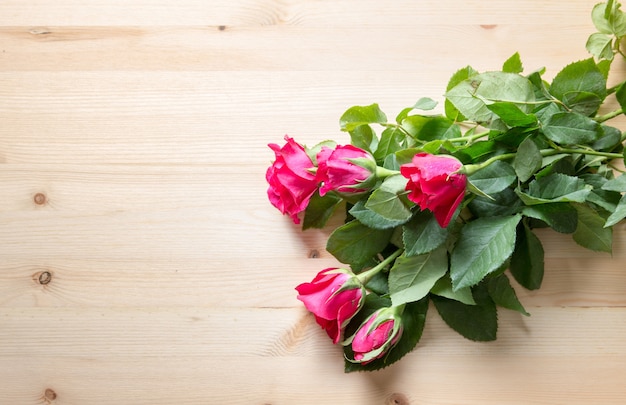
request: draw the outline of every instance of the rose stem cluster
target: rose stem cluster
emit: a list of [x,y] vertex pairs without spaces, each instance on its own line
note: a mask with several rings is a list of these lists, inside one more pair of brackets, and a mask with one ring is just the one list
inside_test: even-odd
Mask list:
[[372,268],[357,275],[347,269],[339,268],[328,268],[318,273],[310,283],[303,283],[296,287],[299,294],[297,298],[302,301],[307,309],[314,314],[316,321],[326,332],[335,344],[351,345],[355,358],[349,360],[357,363],[366,364],[385,355],[388,350],[395,345],[402,335],[402,327],[401,316],[405,306],[384,307],[377,310],[366,319],[352,336],[343,341],[345,329],[349,322],[362,309],[366,299],[367,291],[365,287],[370,279],[390,264],[402,253],[403,249],[399,249]]

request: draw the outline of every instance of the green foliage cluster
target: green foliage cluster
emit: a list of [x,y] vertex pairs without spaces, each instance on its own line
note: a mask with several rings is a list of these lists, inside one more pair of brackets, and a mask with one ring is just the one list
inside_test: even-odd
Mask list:
[[[607,122],[621,115],[626,104],[626,84],[607,87],[611,63],[620,50],[620,39],[626,35],[626,18],[618,3],[610,1],[593,8],[592,18],[599,32],[590,35],[587,48],[594,57],[568,64],[549,83],[544,77],[544,68],[525,74],[519,53],[512,55],[498,71],[480,72],[468,65],[453,74],[447,86],[442,113],[434,113],[438,103],[429,98],[419,99],[414,105],[402,110],[391,122],[377,104],[349,108],[340,118],[340,128],[350,135],[351,143],[372,153],[381,167],[395,172],[418,152],[452,155],[462,162],[468,178],[468,192],[449,227],[441,228],[430,211],[422,211],[406,198],[406,179],[399,175],[385,177],[367,197],[347,202],[332,194],[314,196],[305,213],[304,228],[324,227],[332,213],[345,207],[346,222],[332,232],[327,243],[327,250],[357,273],[367,270],[400,248],[403,253],[367,286],[374,291],[364,309],[347,328],[353,329],[381,304],[406,305],[404,320],[407,326],[401,340],[388,356],[364,366],[346,362],[346,371],[379,369],[397,360],[414,348],[422,333],[429,301],[448,325],[466,338],[477,341],[495,340],[497,333],[497,306],[529,315],[518,299],[508,276],[526,289],[533,290],[541,286],[544,270],[544,248],[535,233],[536,228],[550,228],[559,233],[568,234],[583,248],[610,253],[612,249],[612,227],[626,216],[626,179],[619,169],[625,158],[625,133]],[[599,113],[612,97],[621,108],[615,111]]]

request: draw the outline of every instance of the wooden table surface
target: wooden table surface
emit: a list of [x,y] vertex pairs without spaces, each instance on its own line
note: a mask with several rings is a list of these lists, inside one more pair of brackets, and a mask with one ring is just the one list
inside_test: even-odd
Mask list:
[[[264,174],[273,156],[266,143],[281,143],[285,133],[310,146],[329,137],[345,144],[347,136],[339,131],[338,118],[348,107],[376,102],[391,116],[425,96],[440,100],[451,73],[469,64],[481,71],[501,68],[502,62],[518,50],[527,72],[543,67],[550,78],[568,63],[590,57],[583,46],[594,29],[589,14],[597,0],[481,0],[339,0],[176,0],[1,0],[0,5],[0,404],[143,404],[147,405],[228,404],[626,404],[626,225],[616,226],[613,257],[580,249],[568,236],[543,231],[547,271],[542,289],[531,293],[517,288],[531,318],[501,309],[498,342],[475,343],[462,339],[430,310],[423,338],[416,350],[392,367],[376,373],[343,374],[342,355],[296,299],[295,286],[337,262],[323,249],[329,230],[301,231],[267,202]],[[626,78],[626,63],[616,62],[614,80]]]

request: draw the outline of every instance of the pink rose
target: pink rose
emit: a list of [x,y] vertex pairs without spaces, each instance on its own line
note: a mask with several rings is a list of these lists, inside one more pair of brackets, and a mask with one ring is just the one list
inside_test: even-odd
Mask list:
[[351,347],[354,353],[354,362],[363,364],[364,365],[384,356],[398,341],[402,335],[403,329],[401,319],[401,314],[403,307],[392,307],[380,309],[373,313],[359,328],[351,339]]
[[436,219],[441,227],[446,227],[449,223],[457,208],[463,200],[467,181],[465,174],[454,173],[462,167],[462,163],[453,157],[444,155],[433,155],[425,153],[418,153],[413,158],[411,163],[402,165],[400,171],[403,176],[409,179],[405,190],[410,191],[408,199],[414,202],[423,210],[427,209],[433,212]]
[[365,289],[362,284],[352,272],[346,269],[329,268],[319,272],[310,283],[303,283],[296,287],[299,294],[297,298],[302,301],[307,309],[314,314],[317,322],[327,333],[336,345],[341,339],[345,327],[352,318],[361,308],[365,299]]
[[337,146],[334,150],[324,146],[317,155],[318,166],[317,177],[318,181],[323,182],[319,192],[322,197],[329,191],[335,191],[339,193],[352,194],[356,194],[367,192],[373,186],[376,179],[376,162],[374,158],[370,153],[366,151],[351,145]]
[[316,168],[302,146],[289,137],[285,136],[286,143],[282,148],[274,143],[268,145],[275,153],[276,159],[266,172],[266,179],[269,184],[268,195],[270,202],[283,213],[290,216],[295,224],[300,224],[298,214],[305,210],[313,194],[317,190],[318,184],[316,177],[310,170]]

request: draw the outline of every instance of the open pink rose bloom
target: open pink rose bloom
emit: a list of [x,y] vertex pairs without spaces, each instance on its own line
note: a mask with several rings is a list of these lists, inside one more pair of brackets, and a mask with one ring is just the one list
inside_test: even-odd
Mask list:
[[275,144],[268,145],[275,153],[276,159],[266,172],[266,179],[269,184],[268,195],[270,202],[284,214],[289,215],[296,224],[301,223],[298,214],[305,210],[313,194],[317,189],[318,183],[314,174],[309,171],[315,167],[302,146],[294,141],[292,137],[285,136],[287,143],[282,147]]
[[303,283],[296,287],[299,294],[298,299],[302,301],[307,309],[314,314],[317,322],[327,333],[335,344],[341,340],[344,328],[363,305],[365,297],[365,290],[358,279],[348,270],[342,269],[330,268],[320,271],[310,283]]
[[317,177],[319,181],[323,183],[320,189],[320,195],[323,196],[330,191],[335,191],[340,193],[355,194],[367,192],[371,186],[371,179],[375,179],[376,162],[372,155],[366,151],[351,145],[338,146],[334,149],[323,147],[321,151],[317,154],[318,168]]
[[436,219],[441,227],[447,227],[457,208],[464,198],[467,179],[464,174],[454,173],[462,167],[462,163],[453,157],[444,155],[435,155],[424,153],[418,153],[413,157],[412,162],[401,166],[400,170],[402,175],[409,179],[405,190],[410,191],[408,199],[414,202],[423,210],[429,210],[433,212]]

